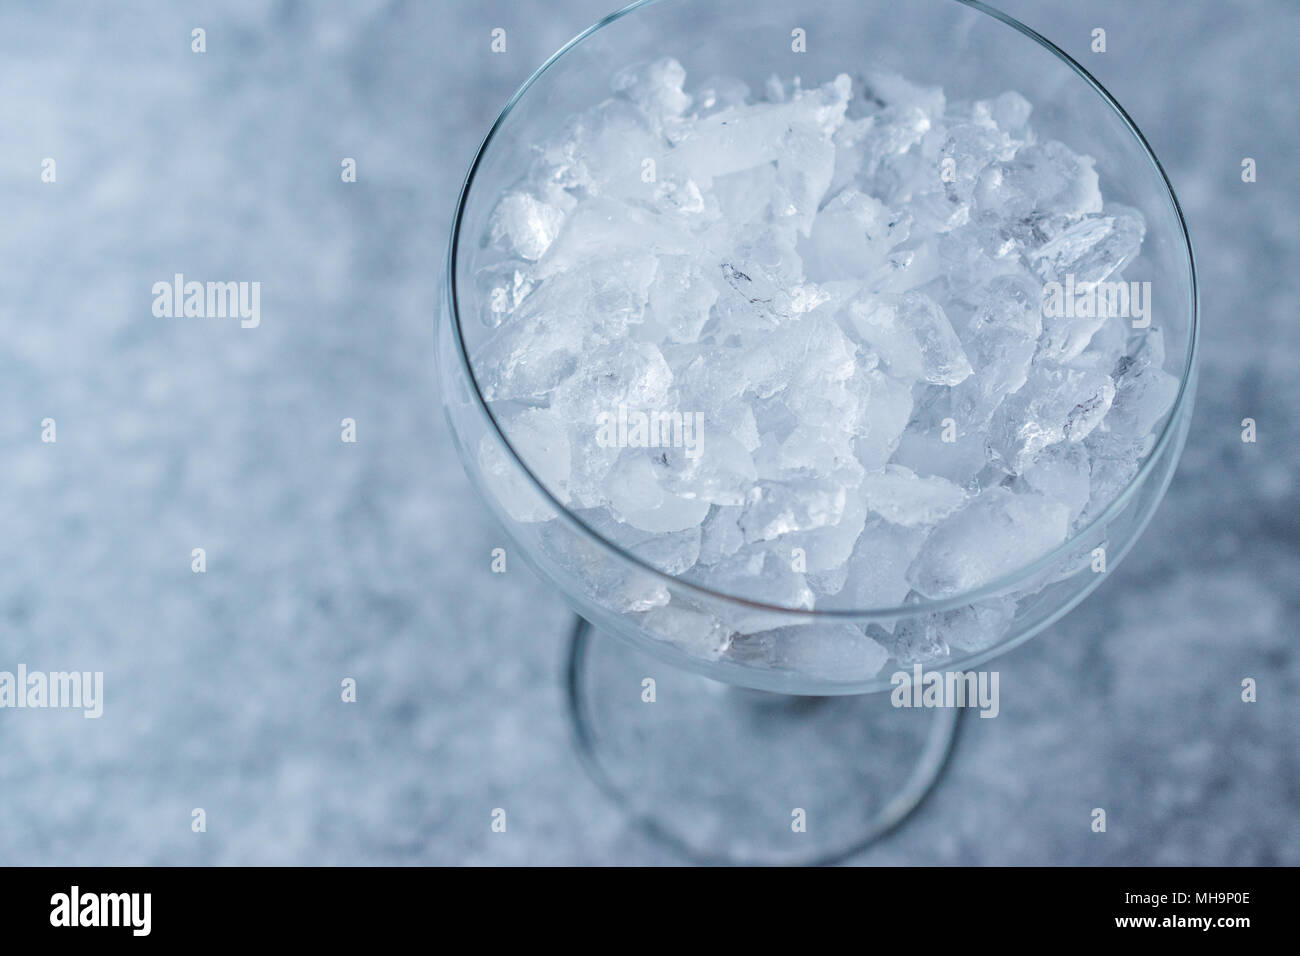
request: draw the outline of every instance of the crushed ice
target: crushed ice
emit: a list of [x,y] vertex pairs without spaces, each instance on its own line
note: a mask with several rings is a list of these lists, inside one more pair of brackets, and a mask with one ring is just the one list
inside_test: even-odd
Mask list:
[[[1156,326],[1137,332],[1104,309],[1044,317],[1043,284],[1068,279],[1074,287],[1118,279],[1142,246],[1146,225],[1137,210],[1103,201],[1092,158],[1033,135],[1030,103],[1015,92],[963,104],[895,75],[838,76],[818,88],[772,79],[758,98],[739,80],[711,77],[689,92],[681,64],[667,59],[617,74],[610,99],[571,121],[495,209],[479,281],[483,321],[494,331],[472,358],[485,394],[515,447],[553,494],[599,532],[666,572],[725,593],[790,607],[860,610],[959,594],[1015,571],[1061,544],[1131,479],[1178,391]],[[646,628],[694,653],[791,668],[830,679],[870,678],[891,657],[906,664],[993,645],[1010,625],[1016,602],[1008,598],[865,630],[845,624],[771,630],[688,606],[655,581],[633,582],[605,568],[595,584],[618,609],[644,614]],[[502,450],[485,438],[480,457],[494,490],[517,521],[548,521],[554,511],[508,468]],[[659,427],[658,442],[602,439],[597,421],[632,411]],[[705,426],[696,455],[683,454],[679,429],[698,415]]]

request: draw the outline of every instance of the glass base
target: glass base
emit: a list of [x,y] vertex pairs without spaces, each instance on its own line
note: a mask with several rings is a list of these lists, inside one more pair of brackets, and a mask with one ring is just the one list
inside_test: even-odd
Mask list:
[[578,750],[595,781],[646,831],[692,861],[709,864],[807,865],[832,863],[852,855],[895,828],[920,804],[941,774],[954,741],[961,709],[908,709],[892,707],[888,694],[835,697],[796,697],[739,689],[667,666],[578,618],[570,644],[568,695]]

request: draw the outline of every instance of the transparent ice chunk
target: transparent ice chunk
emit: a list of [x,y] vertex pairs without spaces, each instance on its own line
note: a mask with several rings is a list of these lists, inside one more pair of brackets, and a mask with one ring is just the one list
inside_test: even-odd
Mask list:
[[689,109],[692,103],[692,97],[682,89],[687,75],[684,67],[674,58],[662,58],[645,65],[625,68],[615,75],[611,85],[613,90],[627,97],[639,106],[644,114],[661,128],[666,124],[678,119]]
[[973,374],[957,386],[953,393],[952,409],[962,422],[982,428],[1005,397],[1020,390],[1026,381],[1042,328],[1040,288],[1023,275],[1010,275],[993,278],[976,293],[977,303],[960,334],[974,370]]
[[1023,388],[1002,403],[992,418],[987,444],[990,456],[1013,474],[1021,474],[1036,460],[1044,449],[1063,441],[1079,442],[1085,439],[1106,415],[1115,396],[1115,385],[1109,375],[1095,370],[1043,365],[1035,368]]
[[822,528],[839,522],[845,508],[846,488],[833,480],[815,480],[801,483],[774,481],[759,481],[747,494],[742,515],[739,523],[747,542],[766,541],[794,532]]
[[539,260],[558,235],[563,218],[563,212],[525,192],[512,192],[504,196],[499,203],[493,219],[493,239],[499,241],[506,241],[516,254],[527,260]]
[[1087,504],[1091,493],[1091,462],[1086,449],[1082,443],[1067,442],[1053,446],[1045,451],[1034,464],[1024,472],[1023,479],[1028,488],[1067,506],[1071,523],[1078,518]]
[[868,520],[847,562],[845,580],[835,595],[820,599],[817,606],[824,609],[861,610],[890,608],[901,606],[912,587],[907,578],[908,568],[919,552],[926,537],[925,531],[893,524],[876,517]]
[[848,187],[829,200],[817,215],[809,238],[800,244],[801,255],[808,264],[808,277],[816,281],[857,278],[874,265],[879,267],[890,250],[909,237],[910,217],[894,213],[877,199]]
[[855,439],[855,450],[859,461],[867,468],[878,468],[887,463],[897,448],[912,414],[913,398],[910,386],[876,369],[858,371],[850,382],[860,399],[859,422]]
[[730,646],[730,633],[715,616],[701,611],[679,606],[674,602],[647,612],[643,622],[646,628],[657,637],[678,646],[692,656],[708,659],[717,659],[723,656]]
[[946,611],[900,620],[894,630],[894,639],[889,648],[901,664],[929,663],[947,656],[951,647],[966,652],[976,652],[988,649],[998,643],[1007,633],[1016,612],[1016,602],[1010,599],[995,599]]
[[941,477],[919,477],[910,469],[895,463],[878,472],[870,472],[862,480],[861,490],[869,510],[892,523],[909,527],[930,526],[950,515],[964,504],[967,496],[961,487]]
[[750,634],[733,642],[730,656],[739,660],[759,662],[773,669],[794,671],[800,674],[832,681],[852,682],[869,680],[878,674],[888,659],[889,653],[859,627],[848,623],[813,623],[805,625],[784,627]]
[[864,344],[876,353],[892,375],[904,381],[922,381],[935,384],[956,385],[971,375],[973,370],[958,338],[942,308],[927,295],[919,292],[910,292],[900,296],[867,296],[850,303],[848,310],[853,329]]
[[943,598],[983,586],[1045,555],[1064,541],[1069,527],[1069,507],[1059,502],[1036,494],[1015,494],[998,486],[983,492],[963,508],[936,527],[908,571],[908,579],[917,591],[930,598]]
[[1111,203],[1106,215],[1086,217],[1034,251],[1031,256],[1040,275],[1045,279],[1062,279],[1067,275],[1072,275],[1077,288],[1104,281],[1138,254],[1145,234],[1145,222],[1140,213],[1129,207]]
[[1122,436],[1144,436],[1149,434],[1172,407],[1180,388],[1180,380],[1160,367],[1164,359],[1163,340],[1159,329],[1150,329],[1130,354],[1120,359],[1114,370],[1116,391],[1110,412],[1104,420],[1105,427],[1110,431]]

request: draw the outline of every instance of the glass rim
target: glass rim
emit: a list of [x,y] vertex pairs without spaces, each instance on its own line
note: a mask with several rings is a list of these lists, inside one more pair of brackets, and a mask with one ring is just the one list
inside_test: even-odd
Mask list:
[[841,609],[799,608],[770,604],[715,589],[663,571],[610,540],[580,519],[545,486],[510,442],[483,395],[468,354],[460,315],[456,276],[461,230],[468,198],[476,175],[494,139],[521,99],[546,72],[574,48],[604,28],[643,8],[674,0],[637,0],[592,24],[557,50],[515,91],[485,136],[463,181],[452,221],[446,267],[445,288],[453,329],[457,356],[472,388],[474,403],[489,421],[493,435],[530,484],[563,521],[583,537],[632,566],[671,587],[682,589],[707,599],[797,620],[854,621],[869,622],[945,612],[1003,594],[1043,573],[1121,511],[1149,477],[1169,445],[1175,440],[1178,423],[1191,391],[1199,342],[1199,293],[1192,242],[1183,211],[1168,176],[1143,133],[1121,105],[1088,70],[1051,41],[1013,17],[979,0],[949,0],[998,20],[1044,48],[1092,88],[1131,133],[1160,179],[1182,235],[1190,286],[1190,332],[1177,395],[1158,438],[1135,475],[1112,501],[1059,545],[1038,558],[980,586],[940,599],[925,599],[889,608]]

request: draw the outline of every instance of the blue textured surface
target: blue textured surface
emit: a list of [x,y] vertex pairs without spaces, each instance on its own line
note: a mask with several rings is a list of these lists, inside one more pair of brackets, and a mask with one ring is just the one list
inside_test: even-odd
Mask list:
[[[456,189],[479,141],[514,88],[560,43],[607,11],[600,1],[485,3],[264,3],[7,5],[0,15],[0,328],[0,668],[104,670],[107,702],[98,722],[69,711],[0,711],[0,863],[532,863],[675,862],[629,827],[582,773],[568,739],[558,680],[568,613],[518,562],[504,577],[489,573],[488,553],[504,541],[464,477],[442,421],[431,355],[435,286]],[[1014,2],[1005,7],[1086,62],[1143,127],[1180,193],[1197,245],[1204,316],[1202,386],[1186,454],[1166,502],[1126,563],[1084,605],[1042,637],[1001,659],[1003,715],[972,723],[942,787],[906,827],[859,858],[862,863],[1300,863],[1300,670],[1295,627],[1300,560],[1296,369],[1300,366],[1294,54],[1300,11],[1294,3]],[[152,318],[150,286],[174,274],[262,281],[262,327]],[[491,808],[510,808],[509,834],[489,832]],[[509,54],[489,53],[491,27],[509,29]],[[1109,53],[1088,52],[1092,27],[1108,28]],[[357,158],[359,183],[339,183],[341,157]],[[358,679],[358,704],[338,702],[342,677]],[[1089,810],[1108,808],[1109,832],[1090,833]],[[190,573],[190,548],[207,548],[208,573]],[[207,28],[207,54],[189,52],[191,27]],[[1242,677],[1259,680],[1259,703],[1240,702]],[[1258,444],[1240,442],[1240,419],[1258,419]],[[341,418],[357,419],[359,443],[339,442]],[[39,182],[42,158],[57,158],[58,184]],[[1258,160],[1259,182],[1240,182],[1241,157]],[[39,441],[44,417],[57,419],[58,444]],[[207,833],[190,832],[191,807],[207,810]]]

